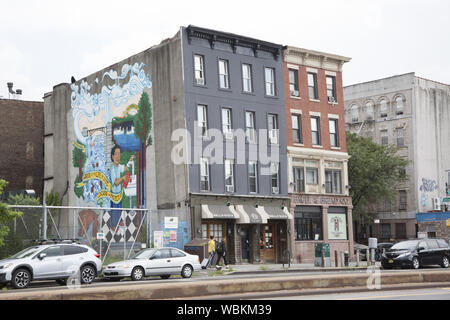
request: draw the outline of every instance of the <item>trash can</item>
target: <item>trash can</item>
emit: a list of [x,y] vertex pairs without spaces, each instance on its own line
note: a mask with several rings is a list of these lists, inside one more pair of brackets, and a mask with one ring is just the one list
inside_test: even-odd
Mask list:
[[[316,243],[315,246],[315,266],[326,267],[331,267],[330,252],[330,247],[329,243]],[[323,254],[323,264],[322,261],[322,252]]]
[[208,241],[210,240],[200,239],[194,239],[186,243],[184,247],[184,251],[190,254],[197,255],[199,256],[201,262],[206,258],[208,258]]

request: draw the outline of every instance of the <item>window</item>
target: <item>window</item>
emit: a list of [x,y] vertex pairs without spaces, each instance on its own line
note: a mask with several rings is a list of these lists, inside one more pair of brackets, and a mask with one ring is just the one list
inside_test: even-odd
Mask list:
[[53,246],[46,249],[41,252],[42,253],[46,254],[46,257],[50,257],[61,256],[62,254],[61,246]]
[[336,92],[336,80],[335,76],[326,76],[326,80],[327,92],[328,102],[335,102],[337,101]]
[[298,70],[290,69],[289,70],[289,84],[290,96],[299,97],[298,75]]
[[175,249],[170,249],[171,253],[171,257],[175,257],[173,258],[180,257],[185,257],[186,255],[180,251]]
[[404,108],[403,101],[402,97],[398,97],[395,99],[396,107],[396,114],[398,115],[402,115],[404,111]]
[[330,140],[330,142],[331,147],[338,147],[338,133],[337,126],[338,124],[336,119],[329,119]]
[[225,184],[226,192],[234,192],[234,161],[232,160],[225,160],[225,166],[224,164],[225,170]]
[[171,257],[170,249],[158,249],[153,256],[154,259],[166,259]]
[[386,146],[388,145],[388,131],[386,130],[382,130],[380,131],[381,139],[381,145]]
[[353,105],[351,108],[351,116],[352,122],[358,122],[359,120],[359,109],[357,105]]
[[273,224],[270,224],[266,225],[261,225],[260,228],[260,249],[273,249],[274,247],[274,236],[273,232],[274,228]]
[[322,217],[321,207],[297,206],[294,210],[295,240],[300,241],[323,240]]
[[407,192],[404,190],[400,190],[399,193],[399,210],[406,211],[407,209]]
[[387,239],[389,239],[391,236],[391,225],[389,224],[384,223],[382,224],[381,225],[381,237]]
[[88,251],[88,249],[80,247],[74,246],[63,246],[64,250],[64,255],[72,255],[84,253]]
[[246,133],[247,141],[250,142],[255,143],[256,141],[255,122],[255,118],[254,112],[247,111],[246,114]]
[[200,158],[200,177],[201,175],[200,182],[200,190],[203,191],[208,191],[210,190],[210,186],[209,167],[209,163],[208,159],[204,158]]
[[252,69],[250,64],[242,64],[242,71],[243,87],[243,91],[246,92],[251,92],[253,91],[252,82]]
[[266,95],[271,96],[275,96],[276,92],[275,91],[275,72],[274,68],[267,68],[266,66],[265,71],[265,91]]
[[325,170],[325,183],[326,193],[340,194],[342,193],[341,172],[340,170]]
[[297,143],[300,144],[302,143],[301,124],[301,116],[299,115],[292,115],[292,127],[293,139],[293,143]]
[[224,223],[212,222],[203,222],[202,225],[202,237],[203,239],[207,239],[209,240],[211,235],[213,235],[215,240],[218,242],[222,241],[225,237],[226,224]]
[[396,128],[397,144],[397,146],[402,147],[404,146],[404,133],[403,128]]
[[231,109],[227,108],[222,108],[222,130],[224,135],[226,139],[233,139],[232,124]]
[[268,117],[268,124],[269,142],[272,144],[278,144],[278,132],[277,115],[269,114]]
[[317,185],[318,183],[318,169],[316,168],[306,168],[306,184],[311,185]]
[[373,112],[374,114],[373,103],[371,102],[367,102],[365,106],[366,106],[366,120],[372,120],[374,119]]
[[320,138],[320,127],[319,122],[320,118],[316,117],[311,117],[311,126],[312,140],[312,144],[315,145],[321,145]]
[[396,238],[399,239],[406,239],[406,224],[404,223],[397,223],[395,224],[395,228]]
[[295,167],[293,168],[294,172],[294,192],[305,192],[305,187],[304,172],[304,168],[302,167]]
[[195,84],[200,85],[204,85],[205,83],[204,64],[204,57],[200,55],[194,55],[194,68]]
[[275,194],[279,194],[279,164],[277,163],[271,163],[271,167],[272,185],[272,193]]
[[387,117],[388,109],[387,105],[387,101],[383,99],[380,103],[380,117],[383,118]]
[[197,110],[198,131],[198,135],[201,137],[207,137],[207,128],[208,130],[207,121],[207,107],[204,105],[198,105]]
[[228,62],[227,60],[219,59],[219,87],[223,89],[228,89],[230,88],[229,81],[229,67]]
[[314,99],[314,100],[318,99],[317,88],[317,75],[314,73],[308,73],[308,87],[309,99]]
[[253,161],[250,161],[248,165],[248,172],[249,188],[249,192],[252,193],[257,193],[257,163]]

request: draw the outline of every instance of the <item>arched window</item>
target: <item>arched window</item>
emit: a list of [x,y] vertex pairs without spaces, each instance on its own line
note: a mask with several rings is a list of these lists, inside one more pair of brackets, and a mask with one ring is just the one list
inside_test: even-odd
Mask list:
[[380,117],[383,118],[387,117],[388,111],[387,101],[388,100],[384,99],[380,101]]
[[353,105],[351,108],[351,118],[352,122],[358,122],[359,120],[359,110],[357,105]]
[[374,112],[373,103],[370,101],[369,101],[365,104],[366,110],[366,120],[373,120],[374,116]]
[[396,109],[396,114],[398,115],[402,115],[404,112],[404,107],[403,98],[400,96],[399,96],[395,99]]

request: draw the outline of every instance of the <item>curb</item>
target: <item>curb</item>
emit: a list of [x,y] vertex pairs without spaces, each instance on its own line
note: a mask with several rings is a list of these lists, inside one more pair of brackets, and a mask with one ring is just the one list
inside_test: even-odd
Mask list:
[[[174,283],[135,285],[131,284],[125,287],[93,288],[83,288],[74,290],[68,289],[62,289],[49,292],[36,292],[24,293],[16,292],[0,297],[0,299],[11,300],[113,300],[171,299],[219,295],[241,294],[246,293],[279,291],[292,290],[317,289],[347,288],[352,287],[367,287],[371,274],[340,275],[323,275],[319,277],[311,275],[304,276],[276,277],[268,279],[237,279],[210,281],[201,281],[190,283]],[[381,274],[380,285],[388,285],[412,283],[425,283],[450,282],[450,271],[438,272],[425,272],[385,273]]]
[[340,267],[336,268],[319,268],[315,269],[311,268],[284,269],[277,269],[273,270],[271,269],[265,270],[243,271],[235,271],[227,273],[227,275],[233,275],[258,274],[278,273],[282,273],[309,272],[330,272],[353,271],[359,271],[366,270],[369,268],[367,267]]

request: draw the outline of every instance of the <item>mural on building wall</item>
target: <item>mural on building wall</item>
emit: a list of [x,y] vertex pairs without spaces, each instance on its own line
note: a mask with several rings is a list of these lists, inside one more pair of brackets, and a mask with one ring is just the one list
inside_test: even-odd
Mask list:
[[[150,134],[151,128],[151,106],[149,94],[144,89],[151,89],[152,84],[149,75],[144,72],[144,63],[130,65],[124,64],[120,74],[113,70],[104,73],[101,81],[95,80],[96,87],[100,88],[100,92],[91,94],[92,85],[82,80],[79,86],[73,82],[71,86],[72,91],[71,102],[75,136],[76,140],[72,142],[72,163],[77,172],[74,182],[74,192],[79,200],[79,206],[94,206],[114,209],[104,212],[103,221],[99,221],[100,215],[91,210],[79,212],[79,234],[83,233],[88,237],[96,237],[92,230],[97,230],[99,222],[108,241],[122,241],[123,237],[118,231],[120,226],[126,226],[126,241],[134,240],[140,221],[140,212],[124,209],[145,207],[145,192],[146,149],[152,142]],[[106,78],[114,81],[112,85],[103,84]],[[123,210],[127,212],[126,218],[122,217]]]
[[422,178],[422,183],[419,188],[419,189],[421,192],[421,205],[424,207],[426,207],[428,202],[428,194],[438,189],[438,186],[435,180],[428,179],[426,178]]

